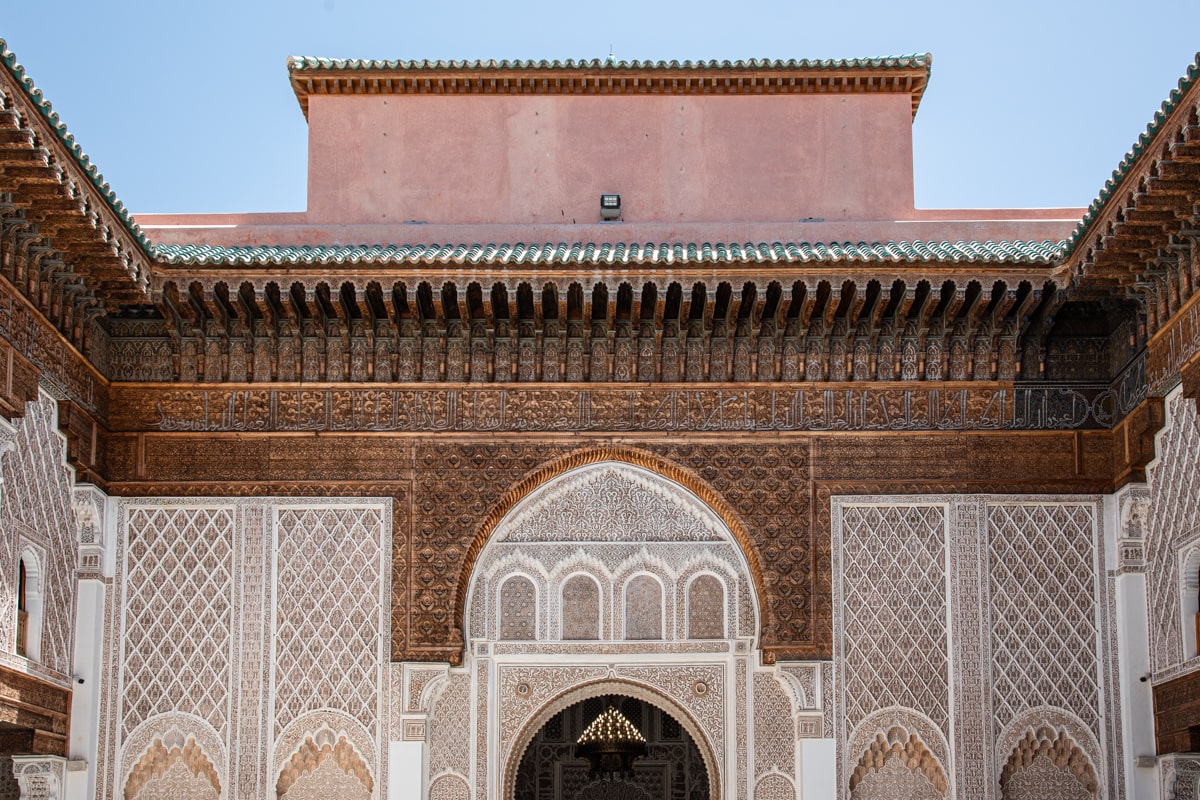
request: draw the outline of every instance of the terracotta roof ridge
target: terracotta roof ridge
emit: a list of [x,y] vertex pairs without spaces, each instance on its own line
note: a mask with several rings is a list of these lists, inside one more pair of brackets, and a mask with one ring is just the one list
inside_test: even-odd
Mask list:
[[109,184],[69,131],[41,90],[37,88],[3,38],[0,38],[0,63],[38,111],[86,177],[97,190],[109,208],[148,257],[153,255],[152,243],[137,224]]

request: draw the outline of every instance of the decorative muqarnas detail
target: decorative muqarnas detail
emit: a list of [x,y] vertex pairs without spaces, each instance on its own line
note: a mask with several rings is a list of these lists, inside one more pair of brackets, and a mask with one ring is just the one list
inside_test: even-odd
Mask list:
[[939,762],[915,733],[911,734],[901,726],[894,726],[885,734],[880,732],[861,758],[851,776],[849,784],[853,800],[903,796],[928,800],[945,797],[948,786],[946,777]]
[[166,738],[156,738],[153,744],[139,760],[131,771],[124,790],[124,800],[148,800],[178,796],[216,799],[221,793],[220,781],[211,761],[194,739],[173,735]]
[[1067,733],[1045,726],[1035,731],[1029,731],[1018,743],[1001,773],[1000,784],[1004,800],[1016,800],[1053,797],[1065,800],[1092,800],[1097,796],[1098,782],[1090,760]]

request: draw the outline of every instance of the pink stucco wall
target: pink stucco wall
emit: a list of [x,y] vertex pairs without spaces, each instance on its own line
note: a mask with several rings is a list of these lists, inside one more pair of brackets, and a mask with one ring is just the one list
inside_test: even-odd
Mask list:
[[906,93],[821,95],[403,96],[399,95],[309,96],[309,222],[319,224],[394,224],[414,219],[433,224],[585,224],[599,221],[599,194],[621,193],[625,222],[786,222],[807,218],[857,220],[907,218],[913,215],[911,99]]

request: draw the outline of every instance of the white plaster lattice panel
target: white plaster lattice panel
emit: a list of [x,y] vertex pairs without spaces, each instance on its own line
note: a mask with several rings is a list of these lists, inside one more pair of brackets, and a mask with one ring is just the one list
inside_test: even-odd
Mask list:
[[1178,389],[1167,400],[1166,424],[1156,440],[1157,459],[1146,472],[1150,491],[1149,518],[1144,539],[1148,602],[1151,666],[1159,681],[1179,672],[1184,658],[1176,563],[1181,544],[1200,535],[1200,450],[1200,418],[1197,414],[1195,401],[1184,397]]
[[686,489],[649,471],[626,463],[606,462],[576,469],[545,484],[520,502],[498,526],[475,565],[468,595],[467,638],[516,639],[517,628],[508,626],[502,636],[499,609],[503,585],[516,574],[530,579],[537,603],[535,631],[538,641],[563,640],[563,588],[574,575],[587,574],[599,584],[601,640],[627,639],[627,583],[639,573],[651,574],[662,584],[662,626],[635,626],[631,638],[676,640],[687,636],[687,584],[700,573],[711,573],[724,587],[720,620],[716,609],[706,615],[706,634],[722,628],[725,636],[750,635],[758,628],[751,579],[739,546],[718,516]]
[[234,597],[233,587],[235,523],[233,506],[226,503],[170,505],[150,505],[127,500],[123,505],[123,574],[121,659],[122,727],[126,733],[154,715],[172,712],[191,713],[210,724],[224,741],[229,735],[229,697]]
[[385,601],[390,563],[385,564],[387,524],[385,504],[338,505],[327,503],[280,505],[276,509],[276,586],[274,659],[275,687],[275,727],[277,734],[300,715],[323,708],[340,709],[371,731],[378,732],[381,690],[387,658],[384,631],[388,630],[390,608]]
[[753,677],[753,698],[754,704],[753,721],[755,778],[771,772],[786,774],[791,779],[795,779],[795,746],[793,701],[790,694],[770,672],[754,672]]
[[990,503],[987,508],[993,712],[996,732],[1021,713],[1042,704],[1073,711],[1096,736],[1099,716],[1097,601],[1099,590],[1097,575],[1097,504],[1093,502]]
[[570,471],[549,482],[513,509],[507,522],[505,538],[510,542],[655,541],[720,541],[726,537],[723,523],[708,507],[676,484],[650,471],[626,464],[603,463]]
[[453,772],[463,775],[469,775],[474,738],[471,734],[471,675],[464,672],[451,672],[444,682],[439,695],[430,712],[429,753],[429,776],[431,783],[439,775],[446,772]]
[[917,709],[929,717],[946,736],[949,728],[949,680],[946,584],[946,508],[941,504],[843,505],[835,523],[835,659],[839,653],[845,726],[850,730],[879,707],[900,706]]
[[37,401],[26,405],[25,415],[1,436],[3,488],[3,507],[0,522],[4,535],[0,537],[0,588],[0,635],[8,652],[14,652],[16,607],[17,541],[22,536],[44,550],[46,558],[41,567],[42,621],[39,663],[59,676],[70,674],[77,557],[76,528],[72,504],[73,476],[65,461],[65,443],[57,431],[57,406],[50,396],[42,393]]

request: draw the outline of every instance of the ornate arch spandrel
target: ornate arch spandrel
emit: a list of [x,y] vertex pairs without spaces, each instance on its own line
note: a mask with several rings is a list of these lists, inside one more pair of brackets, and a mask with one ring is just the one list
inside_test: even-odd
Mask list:
[[453,633],[454,644],[461,648],[464,643],[466,602],[471,576],[479,556],[501,522],[522,500],[547,482],[577,468],[606,461],[625,463],[648,470],[679,485],[697,497],[712,510],[729,530],[746,560],[759,608],[759,637],[770,628],[770,607],[767,601],[765,578],[756,547],[739,517],[715,490],[694,473],[662,457],[637,449],[613,445],[600,447],[588,447],[550,461],[528,474],[503,496],[488,513],[464,554],[455,588],[452,616],[455,626]]
[[856,797],[869,780],[878,775],[883,775],[889,766],[900,774],[922,780],[929,785],[924,791],[932,791],[942,798],[946,797],[949,787],[945,772],[939,760],[928,748],[918,733],[908,731],[902,726],[894,726],[885,733],[879,733],[863,753],[849,778],[849,791],[852,798]]
[[503,797],[514,797],[517,773],[528,748],[539,731],[551,718],[563,710],[584,700],[616,694],[632,697],[653,705],[679,722],[692,739],[703,760],[709,779],[710,800],[719,800],[722,796],[723,773],[713,744],[696,718],[683,706],[656,688],[624,678],[609,677],[578,684],[563,692],[530,715],[514,736],[512,746],[503,757],[502,772]]
[[331,760],[338,770],[348,778],[356,780],[369,795],[374,790],[374,780],[368,767],[358,752],[343,734],[338,734],[323,727],[316,735],[306,737],[281,769],[276,785],[276,797],[283,798],[303,779],[321,769],[323,763]]
[[155,738],[131,769],[124,786],[122,797],[126,800],[138,800],[144,789],[151,787],[158,781],[164,780],[173,769],[183,771],[181,775],[193,777],[188,782],[197,786],[211,788],[213,797],[221,797],[221,785],[215,768],[211,760],[194,738],[188,737],[184,741],[180,736],[167,734],[165,743],[162,737]]
[[[1027,796],[1024,792],[1031,791],[1043,795],[1053,786],[1063,793],[1081,797],[1097,798],[1100,786],[1092,762],[1068,732],[1042,725],[1036,731],[1029,729],[1017,743],[1000,773],[1001,796],[1006,799]],[[1063,783],[1072,784],[1074,791],[1069,791]],[[1041,774],[1033,774],[1039,767],[1043,768]],[[1032,776],[1026,781],[1026,770]],[[1017,784],[1029,783],[1017,789]]]

